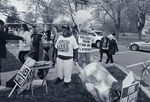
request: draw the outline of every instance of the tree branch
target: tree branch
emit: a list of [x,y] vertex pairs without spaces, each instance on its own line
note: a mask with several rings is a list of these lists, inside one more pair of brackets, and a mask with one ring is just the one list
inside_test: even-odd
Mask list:
[[110,17],[114,20],[115,19],[109,12],[109,10],[108,12],[104,6],[103,8],[103,6],[98,0],[96,1],[99,7],[100,6]]

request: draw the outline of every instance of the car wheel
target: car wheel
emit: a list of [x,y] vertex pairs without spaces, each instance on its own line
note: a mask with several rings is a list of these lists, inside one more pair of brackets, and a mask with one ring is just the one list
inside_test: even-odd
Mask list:
[[136,51],[140,48],[139,47],[137,44],[133,44],[132,46],[131,44],[131,50]]
[[96,47],[99,48],[100,46],[100,41],[96,41]]

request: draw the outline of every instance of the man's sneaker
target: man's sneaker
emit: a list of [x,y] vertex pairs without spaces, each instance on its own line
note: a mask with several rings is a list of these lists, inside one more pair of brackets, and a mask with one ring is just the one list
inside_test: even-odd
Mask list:
[[54,85],[59,84],[63,81],[63,79],[57,78],[55,82],[54,81]]

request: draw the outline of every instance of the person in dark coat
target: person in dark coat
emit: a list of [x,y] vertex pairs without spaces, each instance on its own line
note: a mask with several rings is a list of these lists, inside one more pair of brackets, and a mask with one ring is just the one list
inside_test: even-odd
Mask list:
[[40,59],[39,57],[40,53],[40,44],[42,35],[40,33],[39,35],[37,29],[34,25],[33,30],[33,34],[31,35],[32,43],[31,48],[28,54],[28,56],[37,61],[41,60]]
[[101,40],[100,45],[100,52],[99,50],[100,54],[100,58],[99,62],[101,62],[103,57],[103,53],[107,53],[106,54],[108,58],[108,54],[109,44],[110,40],[109,39],[105,34],[104,36]]
[[109,44],[108,57],[106,63],[111,62],[109,63],[114,63],[113,56],[114,54],[115,56],[115,53],[119,51],[116,39],[113,37],[117,34],[114,33],[110,35],[109,37],[110,41]]
[[50,41],[51,39],[51,30],[50,29],[45,32],[47,37],[47,41]]
[[[5,40],[23,40],[24,42],[24,39],[22,37],[11,34],[8,33],[4,31],[4,23],[0,18],[0,74],[1,72],[1,59],[6,58],[6,45],[7,41]],[[0,81],[0,86],[1,84],[1,79]]]
[[53,43],[53,51],[52,55],[53,67],[55,65],[57,56],[57,48],[56,50],[55,45],[59,36],[60,36],[60,32],[57,31],[59,31],[57,26],[55,26],[57,25],[53,26],[52,31],[53,36],[54,34]]

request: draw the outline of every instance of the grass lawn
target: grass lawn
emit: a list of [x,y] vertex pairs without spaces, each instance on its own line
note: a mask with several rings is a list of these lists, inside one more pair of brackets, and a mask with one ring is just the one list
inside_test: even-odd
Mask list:
[[45,89],[42,87],[41,87],[34,89],[35,96],[33,97],[32,98],[31,91],[25,91],[19,95],[18,95],[14,93],[11,98],[7,98],[8,93],[9,95],[10,89],[9,91],[1,92],[0,93],[0,98],[1,102],[96,102],[94,98],[92,96],[84,87],[81,83],[81,81],[76,73],[72,77],[71,87],[67,89],[64,89],[63,84],[64,83],[62,83],[58,85],[53,85],[54,81],[48,81],[48,92],[50,93],[46,94],[45,93]]
[[18,71],[21,67],[22,66],[20,62],[13,54],[8,51],[7,52],[7,58],[6,59],[2,59],[1,66],[1,70],[2,72],[6,72],[16,70],[18,69]]

